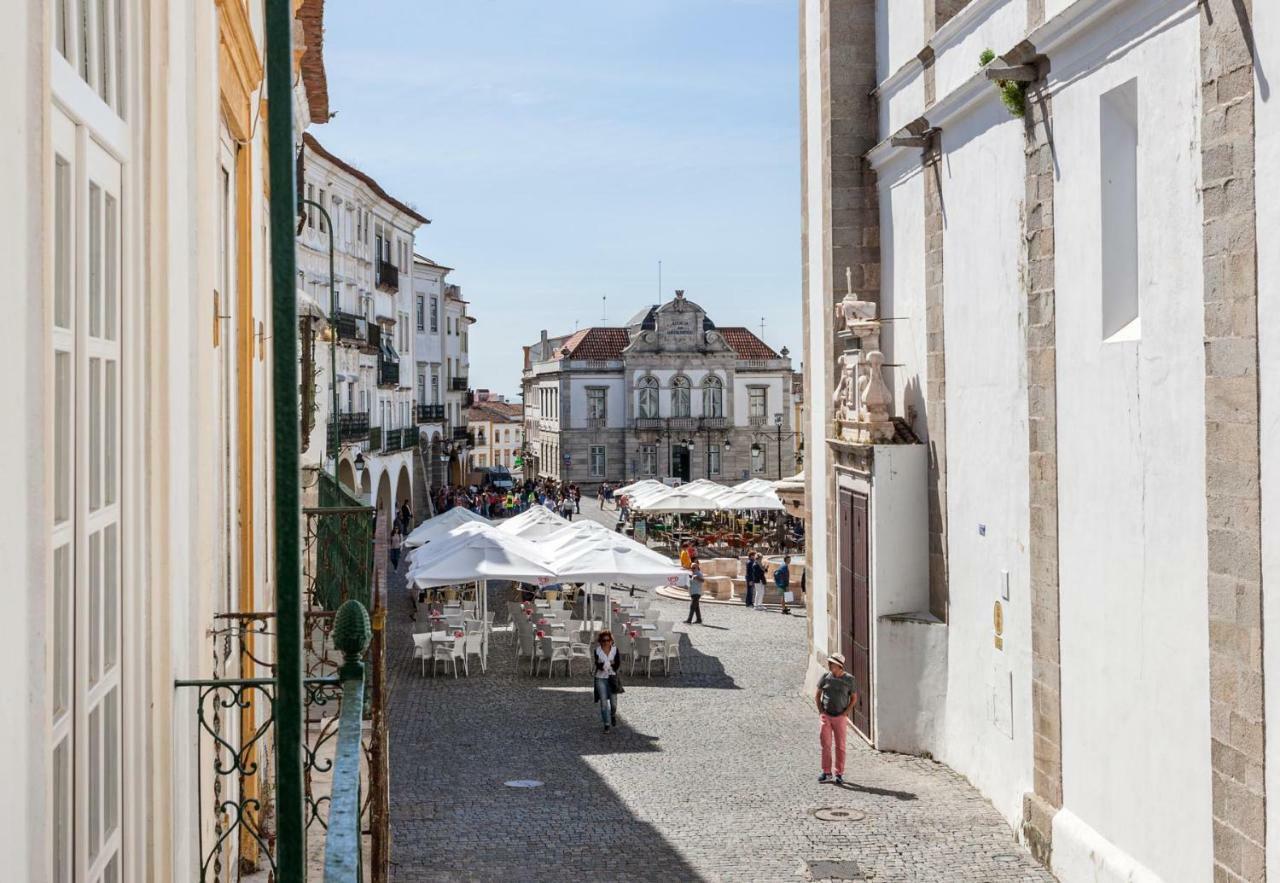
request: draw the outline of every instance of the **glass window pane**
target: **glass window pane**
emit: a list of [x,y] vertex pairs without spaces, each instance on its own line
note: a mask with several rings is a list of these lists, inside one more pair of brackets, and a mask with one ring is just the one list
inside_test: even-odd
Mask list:
[[96,337],[101,335],[102,287],[102,193],[98,185],[90,182],[89,209],[89,255],[88,259],[89,283],[89,334]]
[[110,340],[115,340],[117,336],[117,315],[119,260],[118,221],[118,204],[113,196],[107,193],[105,201],[105,226],[106,236],[104,262],[104,290],[105,337]]
[[89,5],[87,0],[79,0],[79,27],[80,35],[78,51],[80,75],[84,81],[89,82],[90,76],[89,60],[90,46]]
[[67,7],[69,0],[57,0],[55,11],[55,45],[59,53],[65,58],[69,60],[67,25]]
[[102,619],[102,589],[101,576],[102,554],[102,532],[95,532],[89,535],[88,606],[88,683],[93,684],[98,681],[101,667],[101,650],[100,639]]
[[90,713],[88,723],[89,746],[87,763],[88,769],[88,787],[87,791],[88,811],[88,826],[87,835],[89,859],[92,863],[99,853],[101,842],[102,774],[101,747],[102,705],[97,705]]
[[98,0],[97,21],[99,34],[98,47],[99,77],[97,86],[99,94],[108,105],[112,105],[113,78],[111,68],[114,61],[109,33],[113,17],[109,11],[109,0]]
[[70,164],[60,156],[55,158],[54,193],[55,199],[54,214],[54,324],[62,328],[70,328],[72,323],[71,296],[71,187]]
[[105,421],[104,434],[104,464],[105,502],[109,505],[116,502],[117,478],[118,398],[117,363],[110,359],[106,364],[104,400]]
[[71,354],[66,352],[55,353],[54,376],[54,513],[55,523],[61,523],[70,517],[72,468],[71,457],[71,421],[72,409]]
[[111,858],[104,871],[103,883],[119,883],[119,854],[117,851]]
[[54,554],[54,570],[53,677],[53,714],[55,721],[69,710],[72,644],[70,619],[72,586],[71,547],[69,543],[58,548]]
[[[119,555],[118,524],[110,524],[104,530],[104,567],[103,574],[104,596],[104,618],[103,622],[104,640],[104,665],[108,670],[116,665],[118,654],[119,604]],[[94,628],[92,622],[89,627]]]
[[89,506],[91,511],[97,510],[101,504],[101,473],[102,459],[101,442],[102,438],[101,359],[92,357],[89,366],[89,399],[88,412],[89,434],[87,451],[89,464]]
[[113,835],[119,823],[119,785],[121,760],[120,756],[119,687],[113,687],[107,695],[103,703],[104,725],[104,746],[103,769],[105,776],[104,799],[104,822],[103,835],[106,840]]
[[53,850],[52,865],[54,883],[72,883],[72,861],[70,853],[71,810],[72,804],[70,799],[71,765],[70,738],[64,738],[55,748],[53,754],[52,846]]

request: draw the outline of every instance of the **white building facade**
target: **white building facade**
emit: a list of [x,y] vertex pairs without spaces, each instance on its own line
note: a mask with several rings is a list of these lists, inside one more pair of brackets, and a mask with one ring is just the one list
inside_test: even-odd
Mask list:
[[717,327],[700,307],[678,291],[670,302],[645,308],[626,327],[591,327],[563,337],[544,337],[527,349],[524,383],[525,427],[533,474],[586,486],[641,478],[708,479],[734,483],[751,477],[775,479],[795,473],[795,433],[792,426],[792,368],[785,349],[775,352],[744,327]]
[[[1280,567],[1277,501],[1266,479],[1280,464],[1280,266],[1266,249],[1280,212],[1263,199],[1280,157],[1280,116],[1268,77],[1280,60],[1280,11],[1265,3],[1030,0],[802,3],[807,451],[812,676],[836,649],[867,659],[863,734],[879,747],[930,754],[972,780],[1062,880],[1259,880],[1280,870],[1280,728],[1264,724],[1280,693],[1280,656],[1262,636],[1279,614],[1261,587]],[[893,412],[920,445],[850,445],[831,407],[848,343],[833,308],[846,297],[875,307]],[[900,497],[920,513],[907,521],[874,496],[892,486],[879,470],[889,462],[918,471]]]
[[[414,232],[429,221],[408,205],[389,195],[373,178],[326,150],[310,133],[304,138],[303,175],[304,223],[298,249],[299,289],[328,315],[331,311],[329,237],[332,222],[334,296],[337,320],[330,333],[336,337],[337,417],[333,418],[333,393],[329,381],[328,341],[316,343],[316,433],[327,441],[308,450],[308,456],[331,462],[336,441],[339,479],[385,513],[414,497],[419,418],[415,386],[418,375],[415,347],[418,342],[414,252]],[[319,203],[331,220],[311,208],[310,202]]]

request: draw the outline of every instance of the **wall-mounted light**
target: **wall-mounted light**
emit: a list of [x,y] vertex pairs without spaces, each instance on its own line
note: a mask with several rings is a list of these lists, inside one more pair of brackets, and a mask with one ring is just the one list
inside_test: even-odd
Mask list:
[[750,449],[751,455],[754,457],[761,456],[763,452],[762,446],[758,443],[753,443]]
[[357,453],[354,459],[354,463],[357,473],[362,473],[365,468],[365,460],[361,451]]

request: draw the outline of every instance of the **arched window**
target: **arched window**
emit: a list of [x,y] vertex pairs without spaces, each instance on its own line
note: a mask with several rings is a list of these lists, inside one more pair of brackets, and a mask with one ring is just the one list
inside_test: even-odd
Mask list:
[[718,418],[723,417],[723,387],[722,382],[718,376],[710,373],[703,382],[703,390],[702,413],[704,417]]
[[638,417],[649,419],[658,417],[659,404],[658,380],[652,376],[644,376],[637,383],[638,393],[638,408],[637,413]]
[[690,383],[687,377],[677,376],[671,380],[671,417],[690,417]]

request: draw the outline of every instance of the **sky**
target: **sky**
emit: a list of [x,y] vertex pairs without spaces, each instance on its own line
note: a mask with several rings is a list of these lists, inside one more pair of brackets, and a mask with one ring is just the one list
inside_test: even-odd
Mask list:
[[797,7],[794,0],[330,0],[326,5],[325,57],[332,121],[309,129],[328,149],[374,177],[383,187],[433,221],[417,232],[416,250],[449,267],[472,311],[470,385],[518,397],[523,345],[589,325],[620,324],[659,299],[659,260],[663,301],[680,287],[719,325],[747,325],[776,349],[787,346],[798,369],[801,349],[800,182]]

